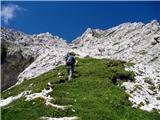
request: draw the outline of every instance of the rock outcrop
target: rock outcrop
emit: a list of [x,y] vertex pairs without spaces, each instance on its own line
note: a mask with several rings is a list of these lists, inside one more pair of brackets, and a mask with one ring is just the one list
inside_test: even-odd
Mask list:
[[[1,84],[2,86],[2,90],[3,90],[13,85],[17,82],[17,84],[21,83],[23,80],[32,78],[37,76],[55,67],[54,65],[57,65],[61,63],[62,59],[57,57],[58,56],[62,55],[63,51],[67,50],[68,47],[66,42],[62,39],[56,36],[54,36],[49,33],[44,33],[36,35],[28,35],[21,32],[10,29],[5,28],[1,28],[1,47],[2,53],[1,51],[2,65],[2,80]],[[60,61],[58,60],[61,59]]]

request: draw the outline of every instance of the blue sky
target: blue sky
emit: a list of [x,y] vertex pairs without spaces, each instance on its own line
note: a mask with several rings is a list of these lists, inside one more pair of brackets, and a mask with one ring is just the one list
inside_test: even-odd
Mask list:
[[160,20],[160,2],[136,2],[138,1],[130,2],[115,2],[113,1],[109,2],[105,1],[97,2],[96,1],[92,2],[80,1],[82,2],[53,2],[55,1],[45,2],[44,1],[38,2],[29,1],[23,2],[4,2],[3,0],[1,10],[1,18],[2,16],[1,25],[3,26],[21,31],[28,34],[36,34],[45,32],[49,32],[62,38],[70,42],[79,36],[88,28],[92,28],[107,29],[118,25],[125,22],[142,22],[147,23],[154,19]]

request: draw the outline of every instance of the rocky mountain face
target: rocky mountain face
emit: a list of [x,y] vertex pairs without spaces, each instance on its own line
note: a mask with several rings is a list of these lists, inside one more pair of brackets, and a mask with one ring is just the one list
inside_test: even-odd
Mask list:
[[[6,59],[10,56],[17,55],[18,51],[21,57],[13,57],[18,59],[15,63],[17,66],[18,60],[22,62],[27,61],[24,63],[19,63],[23,66],[18,74],[18,82],[15,84],[19,84],[26,80],[30,79],[48,71],[60,65],[64,64],[64,57],[68,51],[73,51],[77,53],[81,57],[92,57],[100,59],[101,58],[106,58],[122,60],[127,61],[134,64],[131,66],[126,68],[127,70],[134,71],[136,75],[135,82],[124,82],[123,85],[126,89],[126,91],[130,96],[129,100],[133,103],[133,107],[139,107],[144,110],[150,111],[154,109],[160,110],[160,54],[160,29],[159,24],[157,20],[154,20],[147,24],[141,23],[125,23],[107,30],[93,29],[88,28],[83,35],[74,40],[72,44],[68,46],[65,41],[48,33],[41,34],[37,35],[25,35],[24,33],[18,32],[8,29],[1,29],[2,45],[2,60],[7,61]],[[2,69],[6,69],[7,67],[3,68],[3,62],[2,63]],[[13,64],[12,62],[8,64]],[[31,64],[28,66],[29,62]],[[5,75],[7,75],[5,71]]]
[[127,82],[123,83],[124,87],[126,88],[126,92],[130,94],[131,96],[129,99],[133,104],[134,107],[139,107],[142,109],[150,111],[154,108],[156,109],[160,109],[160,29],[158,21],[154,20],[147,24],[139,23],[128,23],[122,24],[118,26],[107,30],[91,29],[87,29],[85,33],[80,37],[73,41],[72,49],[81,56],[85,57],[108,58],[114,59],[118,59],[134,63],[132,67],[125,69],[129,70],[134,71],[136,75],[136,82]]
[[[45,62],[45,58],[50,57],[49,60],[55,59],[55,60],[59,58],[53,54],[57,54],[62,53],[65,47],[67,50],[67,45],[65,41],[60,38],[56,36],[54,36],[49,33],[44,33],[36,35],[27,35],[21,32],[5,28],[1,28],[1,45],[2,71],[2,82],[1,80],[2,90],[3,90],[13,85],[18,81],[18,84],[22,79],[26,79],[25,76],[26,75],[28,80],[31,76],[36,78],[36,73],[38,75],[42,73],[41,71],[47,71],[48,68],[52,69],[52,64],[59,64],[59,62],[56,63],[55,61],[49,62],[51,64],[47,66],[47,62]],[[53,55],[48,55],[49,51]],[[40,56],[44,56],[44,58],[42,58],[42,60]],[[39,58],[41,62],[40,64],[38,64],[39,62]],[[28,68],[29,70],[29,74],[31,75],[28,75]],[[46,66],[42,68],[41,66]],[[36,63],[36,66],[33,65]],[[41,63],[45,63],[45,65]]]

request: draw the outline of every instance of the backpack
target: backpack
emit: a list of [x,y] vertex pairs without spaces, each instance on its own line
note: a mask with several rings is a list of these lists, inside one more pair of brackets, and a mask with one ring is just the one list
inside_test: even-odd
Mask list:
[[69,57],[68,55],[67,62],[67,66],[71,66],[74,65],[75,62],[75,58],[74,57],[70,55]]

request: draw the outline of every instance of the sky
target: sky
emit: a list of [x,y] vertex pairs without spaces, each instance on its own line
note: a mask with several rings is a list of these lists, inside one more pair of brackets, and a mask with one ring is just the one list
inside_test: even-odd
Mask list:
[[79,2],[73,1],[68,2],[66,1],[61,2],[49,1],[48,2],[42,1],[37,2],[29,1],[23,1],[11,2],[1,1],[1,26],[4,27],[11,28],[16,30],[21,31],[27,34],[37,34],[42,33],[49,32],[54,35],[61,37],[69,43],[73,40],[80,36],[84,33],[87,28],[91,28],[95,29],[96,28],[104,30],[118,25],[127,22],[139,22],[148,23],[154,19],[160,20],[160,1],[155,2],[149,1],[151,2],[139,2],[135,1],[131,2],[127,1],[123,2],[105,1],[98,2],[94,1],[90,2],[84,1]]

